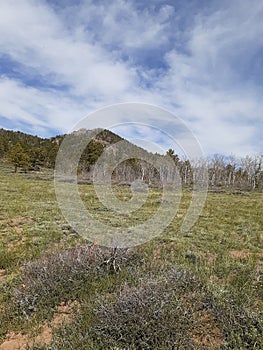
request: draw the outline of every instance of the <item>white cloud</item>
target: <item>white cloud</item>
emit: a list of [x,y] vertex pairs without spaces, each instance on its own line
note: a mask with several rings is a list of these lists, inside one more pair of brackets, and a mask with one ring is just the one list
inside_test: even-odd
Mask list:
[[131,53],[133,49],[145,49],[151,47],[156,47],[168,42],[169,34],[167,28],[170,24],[170,20],[174,13],[174,8],[169,5],[164,5],[153,15],[153,8],[147,6],[142,10],[138,10],[134,1],[117,0],[113,2],[102,2],[98,3],[89,1],[85,2],[78,6],[71,6],[62,12],[62,16],[69,24],[73,24],[74,29],[78,28],[78,33],[81,33],[88,40],[98,40],[103,46],[119,48],[122,52]]
[[257,51],[262,46],[263,30],[262,22],[258,13],[263,12],[263,3],[255,0],[255,8],[250,10],[250,6],[243,6],[236,12],[236,8],[232,7],[216,12],[208,17],[199,16],[197,23],[192,29],[189,42],[186,43],[186,54],[174,50],[166,54],[166,58],[169,65],[169,70],[163,77],[159,84],[163,94],[167,94],[167,100],[173,101],[180,106],[173,109],[188,122],[188,126],[194,131],[207,152],[235,153],[240,154],[262,151],[262,140],[254,139],[257,127],[262,127],[262,116],[263,110],[261,101],[262,89],[257,80],[246,80],[240,71],[239,63],[243,54],[246,58],[247,70],[250,69],[251,52]]
[[[62,7],[59,2],[52,5],[42,0],[0,0],[0,53],[19,65],[13,69],[18,71],[16,76],[10,75],[8,69],[3,69],[0,81],[0,115],[11,121],[30,123],[35,130],[55,129],[64,132],[71,128],[79,119],[97,108],[119,102],[143,102],[162,106],[169,109],[183,119],[196,135],[207,153],[243,154],[262,151],[263,147],[258,130],[262,127],[262,87],[263,65],[260,60],[263,41],[263,4],[261,0],[226,2],[219,2],[206,13],[196,8],[189,13],[177,6],[158,3],[138,6],[137,2],[126,0],[117,0],[113,2],[95,2],[90,0]],[[169,131],[171,120],[163,119],[158,125]],[[144,116],[141,122],[146,123],[152,121]],[[115,121],[123,121],[125,117],[119,116]],[[183,26],[186,19],[179,16],[187,16],[187,25]],[[258,55],[257,65],[253,63]],[[28,83],[28,76],[33,82]]]
[[36,129],[44,130],[44,128],[53,128],[62,131],[68,131],[70,125],[73,125],[76,119],[74,118],[81,118],[85,113],[85,107],[76,103],[74,104],[72,100],[64,97],[56,91],[41,91],[36,88],[24,86],[19,81],[3,78],[0,81],[0,112],[5,118],[15,122],[20,125],[23,123],[29,124]]
[[113,60],[110,54],[98,45],[87,41],[82,40],[73,33],[69,32],[53,11],[42,2],[35,2],[23,0],[19,2],[15,1],[6,2],[2,2],[0,14],[1,51],[7,53],[15,60],[35,70],[39,75],[50,77],[55,84],[69,84],[72,93],[81,95],[90,94],[94,96],[98,95],[102,98],[109,98],[132,88],[135,77],[133,69],[120,61]]

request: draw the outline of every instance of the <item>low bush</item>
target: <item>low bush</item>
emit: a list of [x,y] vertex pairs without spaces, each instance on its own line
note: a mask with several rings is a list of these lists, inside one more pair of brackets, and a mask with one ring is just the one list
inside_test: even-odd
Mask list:
[[71,299],[77,296],[78,291],[82,289],[85,284],[93,284],[98,280],[107,276],[118,273],[121,269],[128,265],[132,267],[137,258],[135,253],[130,250],[118,249],[100,248],[94,245],[78,245],[76,247],[47,255],[35,261],[29,262],[22,267],[21,276],[14,289],[14,296],[25,314],[29,314],[37,309],[39,305],[47,305],[54,306],[63,300]]
[[[202,293],[202,284],[190,273],[174,268],[164,276],[155,278],[146,276],[137,287],[125,285],[119,293],[101,298],[97,301],[97,306],[90,309],[84,309],[71,325],[59,330],[53,344],[54,348],[73,349],[71,348],[86,349],[136,349],[140,350],[155,349],[196,349],[192,333],[195,322],[194,316]],[[200,291],[199,295],[195,294],[195,289]]]
[[119,292],[112,294],[101,296],[95,305],[82,306],[82,310],[75,319],[72,324],[58,329],[52,345],[49,349],[77,349],[82,350],[86,349],[101,350],[107,349],[138,350],[204,349],[208,350],[223,349],[263,349],[263,328],[262,315],[251,311],[234,299],[230,291],[221,290],[217,287],[210,286],[192,273],[184,270],[173,267],[170,271],[164,271],[156,276],[145,276],[137,287],[125,284]]

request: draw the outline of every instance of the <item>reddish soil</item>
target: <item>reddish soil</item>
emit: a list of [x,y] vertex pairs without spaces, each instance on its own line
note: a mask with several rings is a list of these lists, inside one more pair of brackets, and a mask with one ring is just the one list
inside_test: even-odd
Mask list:
[[219,349],[222,344],[223,344],[224,340],[223,336],[220,330],[216,325],[212,315],[208,312],[203,311],[198,314],[198,322],[197,326],[194,330],[193,335],[193,340],[195,344],[195,349],[200,350],[214,350]]
[[73,308],[76,304],[74,303],[68,305],[62,304],[57,307],[56,312],[51,322],[46,322],[40,329],[40,333],[35,337],[33,339],[28,336],[30,335],[20,333],[16,334],[11,332],[7,335],[6,339],[0,346],[0,350],[26,350],[27,346],[31,347],[35,344],[43,345],[47,345],[51,343],[52,339],[52,327],[58,327],[64,323],[69,324],[73,316]]
[[0,282],[1,282],[6,278],[6,274],[5,270],[1,269],[0,270]]

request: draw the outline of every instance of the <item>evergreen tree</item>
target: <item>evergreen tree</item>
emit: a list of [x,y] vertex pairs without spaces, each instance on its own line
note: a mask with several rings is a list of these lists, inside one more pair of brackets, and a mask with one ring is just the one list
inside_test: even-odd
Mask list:
[[166,156],[168,156],[172,158],[176,165],[178,164],[179,160],[180,160],[178,155],[174,153],[176,152],[174,150],[170,148],[166,153]]
[[17,169],[20,168],[24,171],[26,172],[29,169],[30,165],[30,158],[28,153],[25,148],[21,142],[17,142],[10,150],[8,154],[8,157],[11,163],[13,163],[14,167],[14,171],[17,172]]

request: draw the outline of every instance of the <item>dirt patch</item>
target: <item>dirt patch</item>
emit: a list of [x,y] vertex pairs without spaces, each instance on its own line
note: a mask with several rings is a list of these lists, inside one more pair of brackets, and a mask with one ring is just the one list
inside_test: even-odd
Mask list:
[[24,217],[20,216],[22,217],[13,218],[9,221],[15,225],[27,224],[31,224],[33,223],[33,219],[31,218]]
[[249,258],[251,254],[249,252],[245,251],[244,251],[233,250],[229,251],[229,254],[231,258],[236,259],[247,259]]
[[153,251],[153,259],[159,260],[161,259],[163,255],[167,256],[167,254],[172,254],[173,256],[176,251],[176,246],[180,246],[175,243],[177,242],[171,241],[168,242],[164,242],[159,244]]
[[21,216],[20,217],[12,218],[2,219],[0,220],[0,224],[10,224],[15,226],[19,226],[23,224],[31,224],[33,223],[33,219],[31,218],[29,218]]
[[51,323],[52,326],[58,326],[62,324],[63,323],[69,324],[72,318],[74,313],[74,308],[78,305],[76,304],[78,303],[74,302],[70,304],[65,304],[63,303],[58,306],[54,315],[53,319]]
[[246,260],[253,256],[260,260],[258,260],[258,264],[263,264],[263,253],[255,253],[239,250],[233,250],[229,251],[229,256],[234,259],[239,259]]
[[29,342],[29,346],[31,346],[31,347],[35,344],[37,344],[41,346],[50,344],[52,340],[52,328],[46,323],[41,329],[41,333],[32,340]]
[[161,247],[158,247],[154,250],[153,255],[154,259],[160,259],[161,257]]
[[23,232],[23,228],[19,226],[15,226],[13,227],[14,231],[18,234],[21,234]]
[[0,269],[0,282],[2,282],[6,277],[6,271],[2,269]]
[[0,350],[26,350],[27,346],[32,347],[36,344],[42,346],[50,344],[52,340],[52,327],[58,327],[64,323],[69,324],[72,318],[74,313],[74,309],[77,304],[74,302],[70,304],[65,304],[63,303],[58,306],[51,322],[46,322],[40,329],[40,333],[32,339],[29,335],[20,333],[16,334],[11,332],[7,335],[6,339],[0,346]]
[[23,244],[27,241],[26,238],[27,237],[23,237],[19,240],[15,240],[11,242],[10,241],[7,245],[7,251],[9,252],[15,249],[19,246]]
[[35,343],[36,344],[43,345],[47,345],[51,342],[52,338],[52,330],[49,326],[45,324],[42,328],[41,330],[41,334],[40,334],[33,339],[31,339],[28,335],[20,333],[16,334],[12,332],[8,334],[7,338],[4,343],[3,342],[0,346],[0,350],[25,350],[29,347],[33,347]]
[[210,350],[219,349],[224,342],[224,338],[220,330],[216,325],[213,317],[210,313],[206,311],[198,312],[197,322],[197,326],[194,330],[193,336],[193,340],[195,344],[195,349]]
[[65,323],[65,324],[69,324],[71,322],[73,315],[73,310],[76,303],[66,304],[62,303],[56,308],[56,312],[53,317],[52,321],[49,324],[48,322],[43,325],[41,329],[41,333],[35,338],[33,343],[36,344],[43,345],[47,345],[51,343],[52,339],[52,327],[58,327]]
[[0,350],[22,350],[26,349],[28,342],[28,337],[25,335],[20,334],[22,333],[17,334],[13,333],[9,333],[9,334],[6,341],[0,345]]
[[209,266],[213,265],[216,260],[216,259],[218,255],[218,254],[207,253],[206,256],[207,262]]

